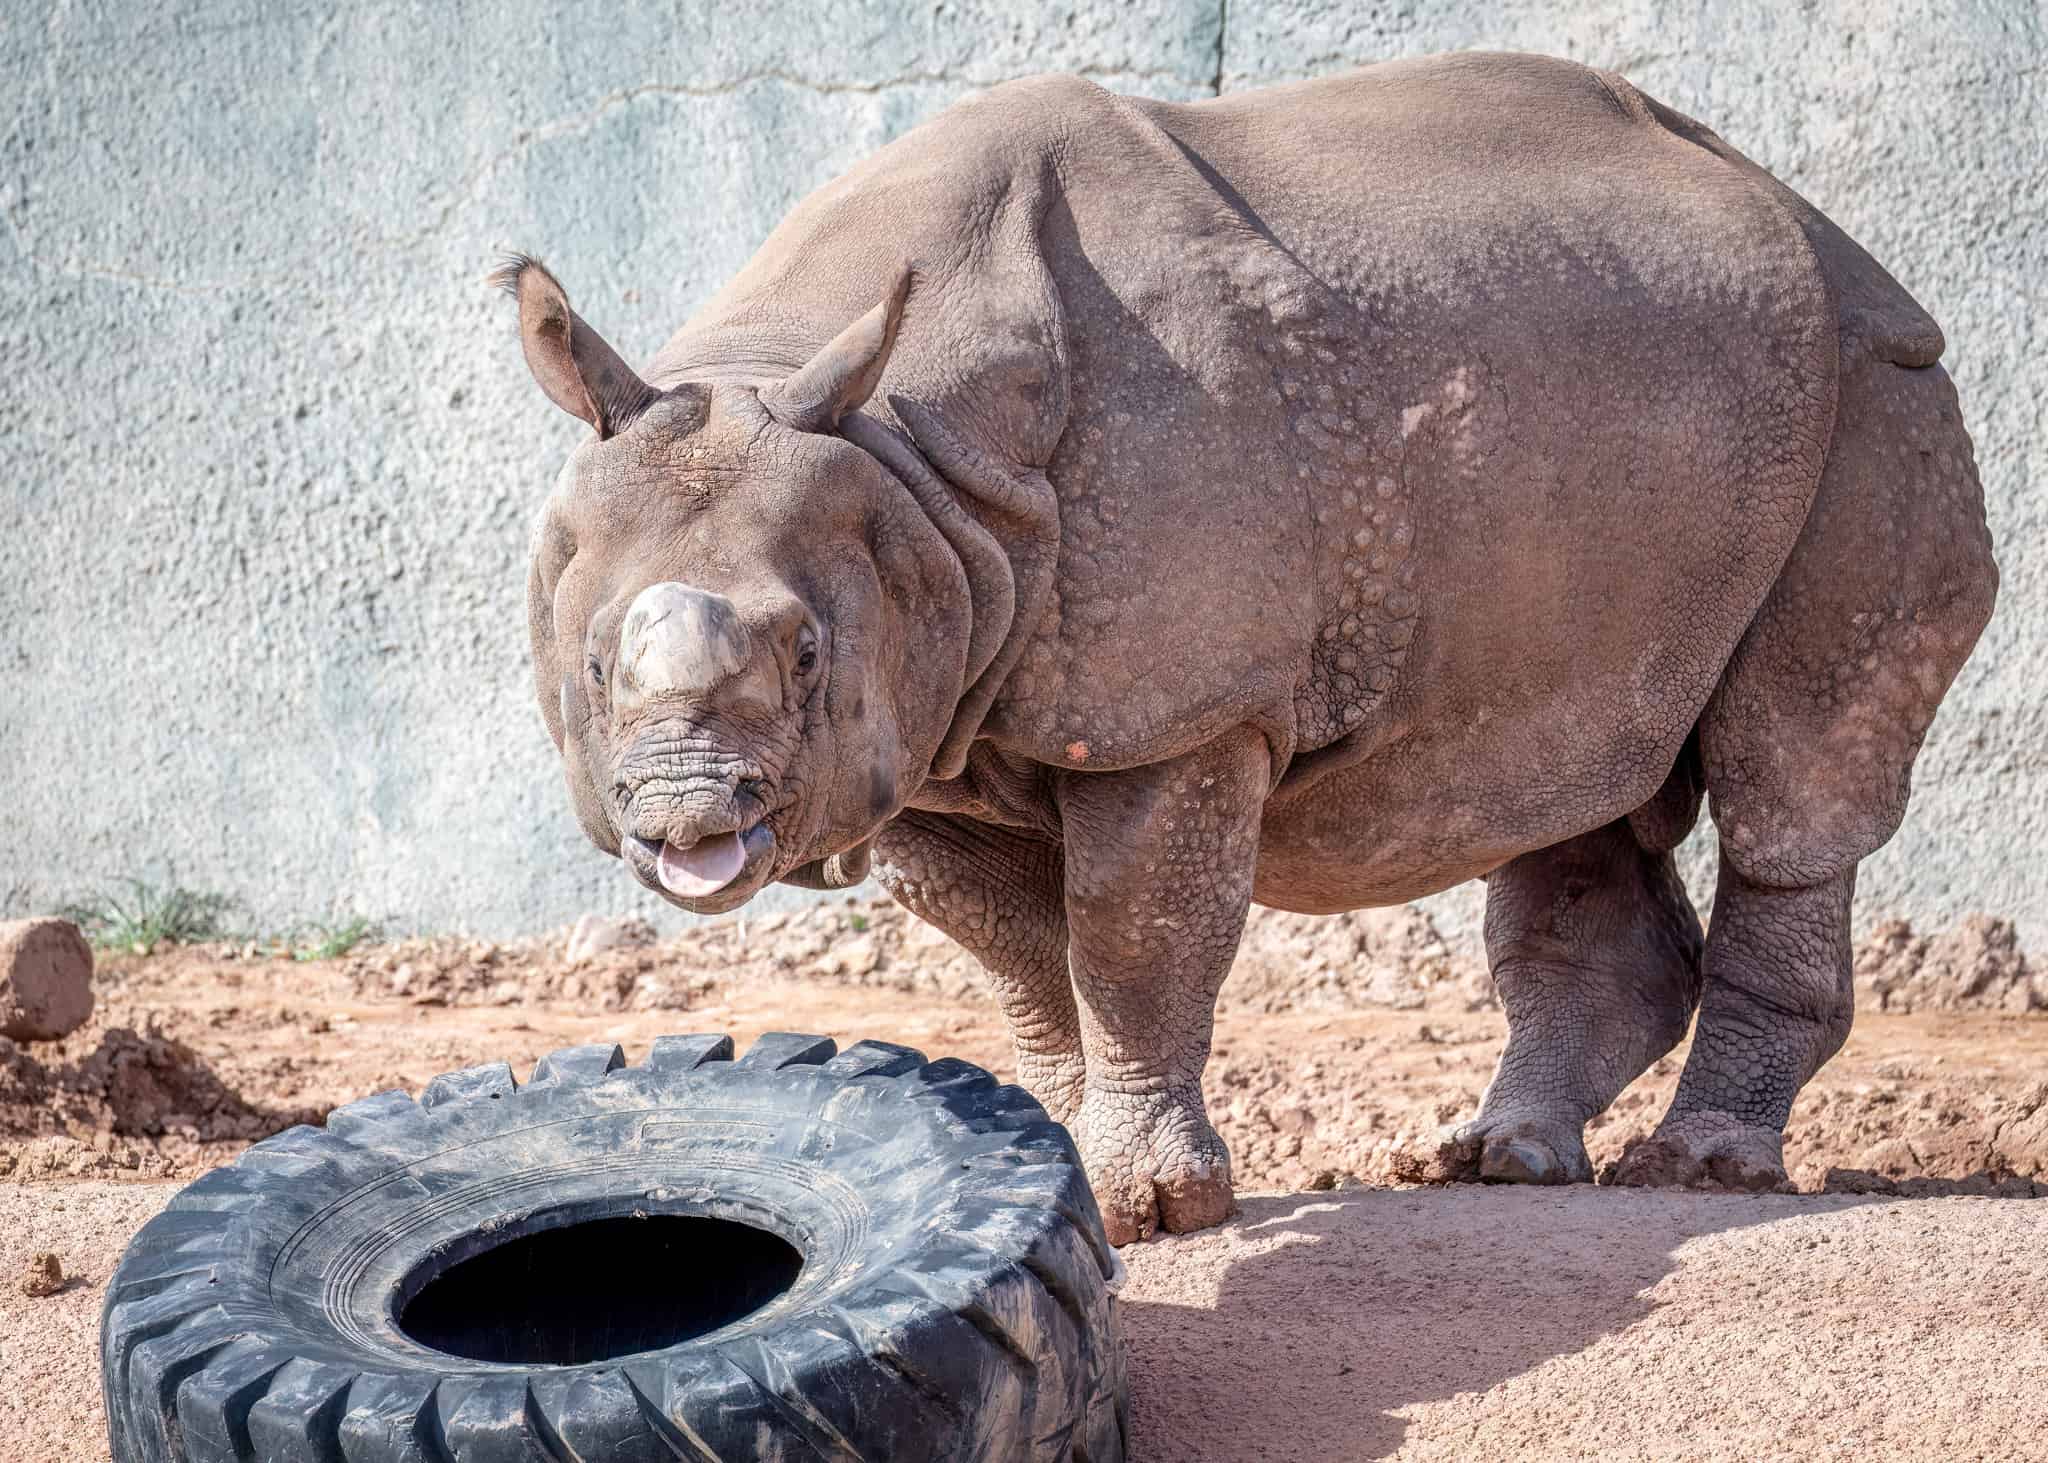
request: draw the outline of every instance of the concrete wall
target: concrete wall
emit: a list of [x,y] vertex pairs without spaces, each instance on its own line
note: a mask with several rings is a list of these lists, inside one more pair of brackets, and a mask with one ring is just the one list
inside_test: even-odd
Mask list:
[[[259,927],[352,909],[410,928],[510,931],[649,903],[577,834],[529,691],[522,597],[527,522],[580,427],[546,406],[519,363],[508,306],[479,282],[496,253],[540,251],[621,349],[642,357],[733,269],[794,200],[908,126],[980,86],[1040,70],[1080,71],[1116,89],[1190,98],[1395,56],[1476,45],[1553,51],[1621,69],[1651,93],[1702,118],[1823,206],[1892,268],[1941,320],[1982,464],[2006,579],[2000,614],[1929,741],[1907,830],[1866,870],[1863,909],[1937,921],[1974,908],[2020,917],[2034,942],[2048,941],[2048,712],[2037,670],[2048,596],[2041,483],[2048,384],[2037,305],[2048,285],[2043,22],[2035,0],[1910,0],[1758,7],[1714,1],[1174,0],[1042,6],[1015,0],[565,4],[273,6],[250,0],[48,3],[10,6],[0,44],[0,909],[48,906],[110,876],[144,872],[238,895]],[[1468,926],[1471,897],[1445,905]]]

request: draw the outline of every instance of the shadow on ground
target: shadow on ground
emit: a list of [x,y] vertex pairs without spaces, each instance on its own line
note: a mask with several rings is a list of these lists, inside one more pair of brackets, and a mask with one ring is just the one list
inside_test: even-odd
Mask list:
[[1640,1322],[1662,1304],[1647,1294],[1679,1266],[1679,1248],[1705,1235],[1888,1202],[1874,1197],[1706,1195],[1678,1191],[1493,1189],[1464,1186],[1243,1198],[1241,1215],[1220,1235],[1157,1241],[1124,1251],[1133,1276],[1124,1294],[1138,1457],[1176,1461],[1381,1458],[1401,1447],[1410,1423],[1400,1413],[1415,1405],[1485,1391],[1558,1357],[1573,1355]]

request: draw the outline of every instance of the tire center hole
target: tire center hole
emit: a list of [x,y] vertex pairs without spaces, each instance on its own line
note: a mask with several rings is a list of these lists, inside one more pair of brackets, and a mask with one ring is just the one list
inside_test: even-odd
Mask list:
[[717,1330],[763,1307],[793,1287],[804,1264],[803,1255],[779,1236],[752,1226],[707,1215],[612,1216],[533,1230],[495,1244],[405,1288],[414,1292],[399,1310],[398,1325],[413,1340],[436,1350],[476,1361],[521,1365],[580,1365],[668,1347]]

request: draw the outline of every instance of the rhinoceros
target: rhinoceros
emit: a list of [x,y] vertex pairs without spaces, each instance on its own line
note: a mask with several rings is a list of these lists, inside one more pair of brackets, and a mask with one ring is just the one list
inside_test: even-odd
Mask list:
[[[1474,1176],[1536,1183],[1590,1179],[1582,1126],[1698,1022],[1670,1110],[1620,1161],[1621,1181],[1782,1185],[1782,1131],[1797,1092],[1851,1025],[1850,904],[1858,865],[1899,827],[1921,739],[1993,608],[1997,577],[1971,450],[1933,320],[1860,246],[1717,135],[1607,72],[1534,56],[1459,54],[1183,105],[1123,97],[1067,76],[1015,81],[948,109],[799,203],[745,267],[637,372],[571,309],[561,284],[530,257],[506,265],[527,363],[550,399],[589,425],[544,505],[531,561],[535,685],[582,827],[641,883],[687,911],[732,911],[774,881],[832,889],[868,877],[979,957],[1011,1030],[1022,1081],[1075,1135],[1113,1242],[1216,1224],[1232,1210],[1229,1160],[1200,1094],[1215,1005],[1251,903],[1312,914],[1388,905],[1484,878],[1486,948],[1510,1030],[1496,1073],[1455,1149]],[[1704,935],[1672,860],[1709,794],[1720,854],[1711,930]]]

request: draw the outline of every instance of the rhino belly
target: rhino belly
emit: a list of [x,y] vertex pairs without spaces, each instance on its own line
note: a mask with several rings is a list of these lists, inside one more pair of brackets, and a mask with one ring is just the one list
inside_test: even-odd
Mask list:
[[1304,913],[1327,913],[1404,903],[1484,875],[1522,853],[1556,844],[1631,812],[1656,796],[1702,707],[1688,698],[1665,708],[1676,732],[1669,737],[1617,718],[1602,722],[1592,706],[1532,722],[1446,723],[1413,732],[1354,763],[1286,783],[1266,805],[1254,895],[1259,904]]

